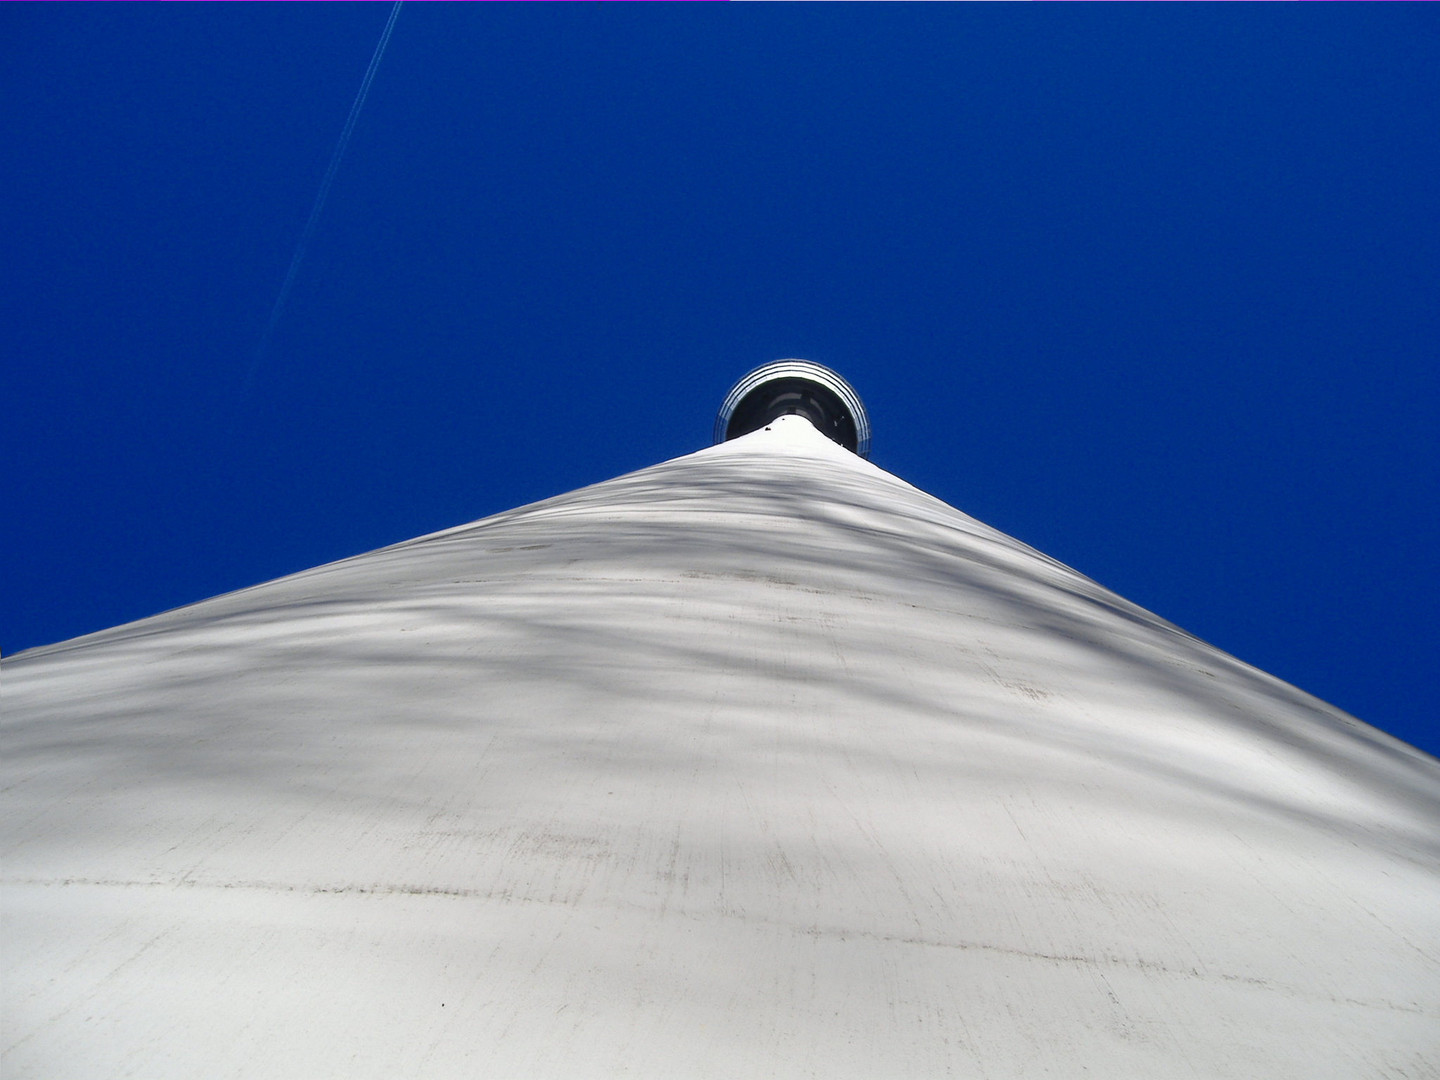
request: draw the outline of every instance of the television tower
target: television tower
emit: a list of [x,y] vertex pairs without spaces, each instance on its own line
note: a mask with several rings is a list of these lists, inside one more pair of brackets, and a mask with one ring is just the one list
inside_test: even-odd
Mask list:
[[4,1076],[20,1077],[1118,1077],[1412,1078],[1440,1076],[1440,762],[1232,657],[867,462],[871,425],[851,385],[820,365],[785,360],[749,373],[723,402],[713,447],[552,499],[3,661],[0,852],[3,856]]

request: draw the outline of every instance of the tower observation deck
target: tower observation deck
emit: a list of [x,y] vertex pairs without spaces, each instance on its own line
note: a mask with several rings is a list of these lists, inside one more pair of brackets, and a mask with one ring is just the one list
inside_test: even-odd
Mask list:
[[750,371],[735,384],[722,403],[715,422],[714,440],[716,444],[754,432],[782,415],[797,415],[805,418],[819,431],[833,441],[867,459],[870,447],[870,421],[860,397],[843,377],[823,365],[801,359],[784,359],[765,364]]

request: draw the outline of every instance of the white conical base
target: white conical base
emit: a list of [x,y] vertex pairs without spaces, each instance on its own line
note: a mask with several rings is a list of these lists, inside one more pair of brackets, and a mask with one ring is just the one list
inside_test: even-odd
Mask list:
[[1415,1077],[1440,1074],[1440,763],[1211,648],[1090,581],[834,446],[799,419],[598,486],[7,661],[3,667],[4,1076],[843,1077]]

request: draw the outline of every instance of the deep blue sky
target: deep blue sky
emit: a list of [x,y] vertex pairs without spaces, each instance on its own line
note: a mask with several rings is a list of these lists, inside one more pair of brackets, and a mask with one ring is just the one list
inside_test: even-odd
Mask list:
[[831,364],[857,385],[875,422],[874,462],[1051,554],[1200,636],[1432,752],[1440,751],[1437,713],[1440,453],[1440,9],[1433,5],[1173,7],[578,5],[406,6],[269,352],[244,395],[245,373],[388,9],[386,5],[6,5],[0,10],[8,60],[0,66],[4,367],[0,647],[9,655],[541,498],[700,448],[730,382],[754,364],[793,354]]

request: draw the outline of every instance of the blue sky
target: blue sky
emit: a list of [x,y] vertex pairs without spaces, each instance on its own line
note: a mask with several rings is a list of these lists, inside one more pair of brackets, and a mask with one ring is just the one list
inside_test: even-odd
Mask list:
[[1054,6],[407,5],[402,14],[274,337],[247,390],[245,375],[389,7],[385,5],[8,5],[4,7],[3,329],[0,647],[6,656],[565,491],[702,447],[728,385],[754,364],[797,355],[835,366],[864,396],[876,428],[872,460],[1237,655],[1432,752],[1440,751],[1436,710],[1440,376],[1440,12],[1433,6]]

